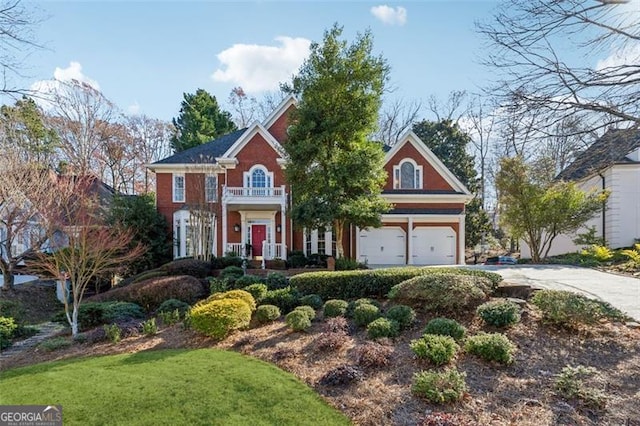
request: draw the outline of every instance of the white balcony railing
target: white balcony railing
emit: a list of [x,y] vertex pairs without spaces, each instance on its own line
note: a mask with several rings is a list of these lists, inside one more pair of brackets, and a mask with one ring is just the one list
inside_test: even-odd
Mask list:
[[238,256],[243,257],[247,257],[248,254],[246,250],[247,247],[246,244],[240,243],[228,243],[227,245],[227,249],[225,253],[233,253]]
[[266,199],[265,198],[285,198],[285,190],[284,186],[278,187],[225,187],[223,189],[223,195],[226,199],[239,198]]

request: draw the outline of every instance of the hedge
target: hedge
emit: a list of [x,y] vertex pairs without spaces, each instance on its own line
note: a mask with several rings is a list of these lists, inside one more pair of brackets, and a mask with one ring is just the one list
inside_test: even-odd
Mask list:
[[481,282],[488,283],[487,293],[493,291],[501,281],[502,277],[495,273],[465,268],[443,267],[438,268],[426,267],[403,267],[372,270],[343,271],[329,272],[310,272],[297,275],[290,278],[289,284],[297,289],[303,294],[317,294],[324,299],[355,299],[365,297],[384,297],[396,285],[411,278],[418,276],[436,274],[452,274],[487,278]]

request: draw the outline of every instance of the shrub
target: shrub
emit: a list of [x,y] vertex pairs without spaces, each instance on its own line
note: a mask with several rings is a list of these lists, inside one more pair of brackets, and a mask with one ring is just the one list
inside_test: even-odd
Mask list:
[[315,294],[311,294],[303,296],[299,299],[299,303],[302,305],[307,305],[313,307],[314,309],[318,309],[322,308],[323,304],[323,301],[321,297]]
[[140,282],[121,288],[115,288],[104,293],[99,294],[91,298],[91,301],[101,302],[102,301],[123,301],[135,303],[141,306],[149,312],[154,311],[166,300],[171,299],[177,299],[192,304],[206,294],[200,280],[191,276],[168,276],[166,277],[154,278]]
[[190,308],[189,304],[177,299],[168,299],[163,302],[159,307],[157,311],[159,313],[163,313],[172,312],[178,310],[180,315],[184,316],[184,315]]
[[[156,270],[146,271],[141,273],[135,276],[130,279],[121,281],[117,286],[120,287],[124,287],[131,284],[143,281],[148,279],[160,277],[169,275],[166,270],[160,269],[154,269]],[[191,274],[186,274],[189,275]]]
[[623,257],[630,262],[632,266],[636,268],[640,266],[640,244],[636,243],[632,249],[627,249],[619,251],[619,255]]
[[335,267],[336,271],[355,270],[367,269],[366,265],[363,264],[354,259],[343,257],[336,259],[335,263]]
[[305,331],[311,327],[311,321],[309,318],[308,313],[301,310],[294,310],[285,316],[285,320],[286,324],[294,331]]
[[326,386],[341,386],[348,385],[363,378],[361,370],[356,367],[346,365],[344,366],[340,366],[329,371],[320,379],[319,384]]
[[38,348],[47,352],[50,352],[68,347],[72,345],[73,341],[67,337],[58,336],[53,338],[47,339],[38,344]]
[[305,255],[302,251],[292,251],[287,257],[287,263],[290,268],[303,268],[307,263],[307,259]]
[[385,315],[386,318],[391,319],[397,321],[401,329],[405,329],[411,326],[414,322],[416,318],[416,314],[414,310],[410,307],[405,305],[395,305],[388,309]]
[[152,336],[158,333],[158,329],[155,318],[151,318],[141,323],[142,325],[142,331],[144,335],[148,336]]
[[495,361],[502,364],[511,364],[514,360],[514,353],[516,349],[515,345],[503,334],[499,333],[481,333],[467,338],[464,347],[466,352],[480,357],[488,361]]
[[[86,330],[100,325],[127,320],[133,318],[143,318],[144,314],[143,309],[135,303],[113,301],[111,302],[86,302],[81,304],[78,311],[78,317],[79,329]],[[67,319],[64,311],[59,311],[51,320],[67,324]]]
[[347,309],[346,316],[350,318],[353,318],[355,309],[359,306],[364,304],[371,305],[376,306],[374,307],[380,308],[380,303],[370,298],[361,298],[354,301],[349,302],[348,308]]
[[242,290],[231,290],[229,291],[212,295],[204,301],[199,303],[206,303],[210,301],[216,300],[229,299],[239,299],[245,302],[250,308],[253,312],[256,308],[256,303],[253,297],[249,292]]
[[243,275],[236,279],[233,285],[235,289],[241,289],[249,286],[251,285],[264,283],[261,277],[253,275]]
[[21,303],[11,300],[4,299],[0,299],[0,317],[6,317],[13,318],[16,322],[20,322],[24,315],[25,311],[23,306]]
[[356,325],[364,327],[373,321],[381,316],[379,308],[373,305],[364,303],[357,306],[354,310],[354,321]]
[[333,299],[327,301],[323,306],[323,314],[325,318],[343,316],[346,314],[348,306],[348,302],[343,300]]
[[334,351],[343,347],[347,341],[347,335],[344,331],[330,332],[327,331],[320,334],[314,341],[315,349],[319,351]]
[[262,283],[256,283],[250,285],[243,288],[243,290],[251,294],[256,302],[256,303],[260,303],[267,294],[268,290],[266,285]]
[[135,318],[142,318],[145,316],[142,307],[134,303],[126,302],[107,302],[105,305],[105,309],[100,323],[107,323],[124,321]]
[[494,289],[502,280],[501,276],[495,273],[464,268],[434,268],[405,267],[370,270],[327,272],[310,272],[297,275],[290,278],[290,285],[297,288],[304,294],[318,294],[324,299],[338,298],[343,299],[354,299],[366,297],[383,297],[387,295],[393,286],[416,276],[439,274],[474,277],[479,279],[478,284],[486,287],[487,293]]
[[435,318],[429,321],[423,331],[424,334],[429,334],[449,336],[459,341],[463,338],[466,332],[466,328],[456,321],[452,319],[443,318],[439,317],[440,318]]
[[302,305],[295,308],[294,311],[300,311],[306,314],[310,321],[312,321],[316,319],[316,312],[314,308],[310,306],[304,305]]
[[213,294],[226,291],[229,287],[229,284],[228,280],[218,278],[210,277],[208,278],[209,286],[209,294]]
[[0,349],[3,349],[9,347],[11,343],[11,338],[12,340],[14,332],[17,328],[17,325],[14,319],[9,317],[0,317]]
[[27,326],[23,324],[18,323],[16,328],[13,333],[13,338],[16,339],[23,338],[27,338],[36,335],[39,331],[39,329],[35,327],[31,326]]
[[433,403],[446,403],[458,401],[462,399],[467,389],[465,380],[466,374],[460,372],[455,368],[450,368],[440,372],[424,371],[414,374],[413,380],[412,391],[416,395],[424,398]]
[[367,325],[367,335],[370,339],[387,338],[391,338],[396,337],[399,333],[400,328],[398,323],[394,320],[385,318],[378,318]]
[[220,270],[225,268],[229,266],[234,266],[241,267],[243,262],[243,258],[239,256],[235,255],[224,255],[226,256],[212,258],[211,265],[212,269]]
[[393,349],[394,348],[375,342],[368,342],[356,348],[355,353],[355,359],[357,364],[366,368],[378,368],[388,366]]
[[477,308],[477,314],[482,318],[485,323],[498,327],[506,327],[518,323],[520,320],[520,309],[518,305],[512,302],[505,300],[497,300],[484,303]]
[[476,306],[486,299],[487,295],[483,289],[490,287],[490,281],[484,278],[449,274],[431,274],[413,278],[393,287],[389,293],[389,298],[411,305],[425,308],[429,310],[452,312],[462,311]]
[[596,409],[601,409],[605,407],[606,403],[606,395],[600,390],[589,387],[584,383],[584,379],[588,378],[598,373],[598,370],[592,367],[579,366],[574,367],[570,366],[565,366],[557,376],[554,387],[558,395],[566,399],[579,399],[588,407]]
[[228,335],[231,331],[248,327],[251,319],[251,307],[244,300],[236,298],[225,298],[223,299],[213,300],[194,306],[189,312],[189,323],[192,328],[204,334],[217,339],[222,339]]
[[276,272],[271,272],[266,276],[265,282],[269,290],[274,290],[286,288],[289,285],[287,277],[284,274]]
[[162,324],[166,326],[170,326],[179,322],[183,316],[178,308],[173,311],[162,311],[158,312],[158,317],[162,323]]
[[235,281],[239,279],[244,276],[244,271],[241,267],[235,266],[226,266],[220,273],[219,278],[223,280],[227,280],[230,286],[234,286]]
[[426,359],[437,366],[450,363],[459,348],[455,341],[452,337],[448,336],[425,334],[422,338],[411,341],[410,346],[411,349],[416,356],[421,359]]
[[261,302],[263,304],[269,304],[273,305],[278,306],[283,313],[287,313],[293,310],[299,303],[299,295],[296,289],[289,287],[282,288],[284,289],[269,290],[266,295]]
[[116,324],[111,324],[109,325],[104,325],[103,328],[106,336],[112,343],[116,344],[120,342],[121,338],[121,331],[120,327]]
[[602,263],[610,260],[613,256],[613,252],[608,247],[594,244],[581,251],[581,255],[585,257],[590,258]]
[[276,306],[272,305],[262,305],[257,307],[255,315],[257,321],[262,324],[274,321],[278,319],[281,315],[280,309]]
[[324,327],[325,332],[342,332],[347,333],[349,329],[349,325],[346,319],[342,315],[337,317],[332,317],[325,320]]
[[167,275],[177,276],[186,275],[198,278],[204,278],[210,275],[210,271],[211,267],[210,263],[196,259],[178,259],[161,266],[159,269],[166,271]]
[[626,315],[609,304],[605,302],[597,301],[568,291],[550,290],[541,290],[534,293],[531,302],[540,309],[544,321],[557,325],[571,327],[581,324],[593,324],[604,318],[615,321],[622,321],[626,319]]

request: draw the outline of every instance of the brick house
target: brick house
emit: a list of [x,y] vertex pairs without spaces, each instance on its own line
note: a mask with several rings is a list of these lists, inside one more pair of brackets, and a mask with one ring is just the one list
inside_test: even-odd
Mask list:
[[[335,238],[331,229],[309,230],[296,229],[287,213],[291,200],[291,194],[283,173],[285,163],[282,145],[286,143],[288,113],[295,107],[295,99],[289,96],[265,120],[202,145],[176,154],[147,166],[156,174],[157,209],[173,227],[174,258],[185,257],[210,252],[219,256],[231,251],[256,259],[286,258],[288,252],[299,250],[308,255],[316,253],[335,255]],[[383,227],[376,229],[361,229],[350,225],[344,234],[343,246],[347,256],[371,264],[449,264],[464,263],[465,205],[472,197],[467,189],[418,138],[413,132],[407,132],[394,147],[385,147],[385,167],[388,177],[382,196],[393,204],[393,209],[382,216]]]

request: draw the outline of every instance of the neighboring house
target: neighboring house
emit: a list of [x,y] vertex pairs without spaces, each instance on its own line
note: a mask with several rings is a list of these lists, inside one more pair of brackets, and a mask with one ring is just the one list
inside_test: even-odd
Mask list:
[[[640,239],[640,129],[625,129],[623,130],[609,130],[585,151],[570,165],[558,175],[557,179],[575,181],[583,191],[608,190],[610,194],[603,211],[586,223],[584,227],[572,235],[559,235],[553,242],[549,255],[554,255],[575,252],[582,248],[573,242],[577,235],[586,232],[587,228],[595,227],[597,236],[603,238],[607,246],[613,248],[630,247]],[[521,244],[521,257],[531,257],[527,244]]]
[[[302,251],[307,255],[318,253],[335,256],[335,234],[331,229],[297,230],[288,214],[292,195],[283,174],[286,162],[282,145],[286,143],[288,113],[295,108],[295,98],[289,97],[262,123],[257,122],[246,128],[148,165],[149,169],[156,173],[157,208],[172,226],[175,259],[208,253],[220,256],[230,251],[256,259],[286,258],[289,251]],[[383,228],[361,229],[350,225],[344,234],[343,246],[346,256],[371,264],[449,264],[464,263],[465,205],[472,197],[467,189],[418,138],[413,132],[407,132],[394,147],[386,147],[385,169],[389,175],[382,195],[393,204],[393,209],[382,216]]]

